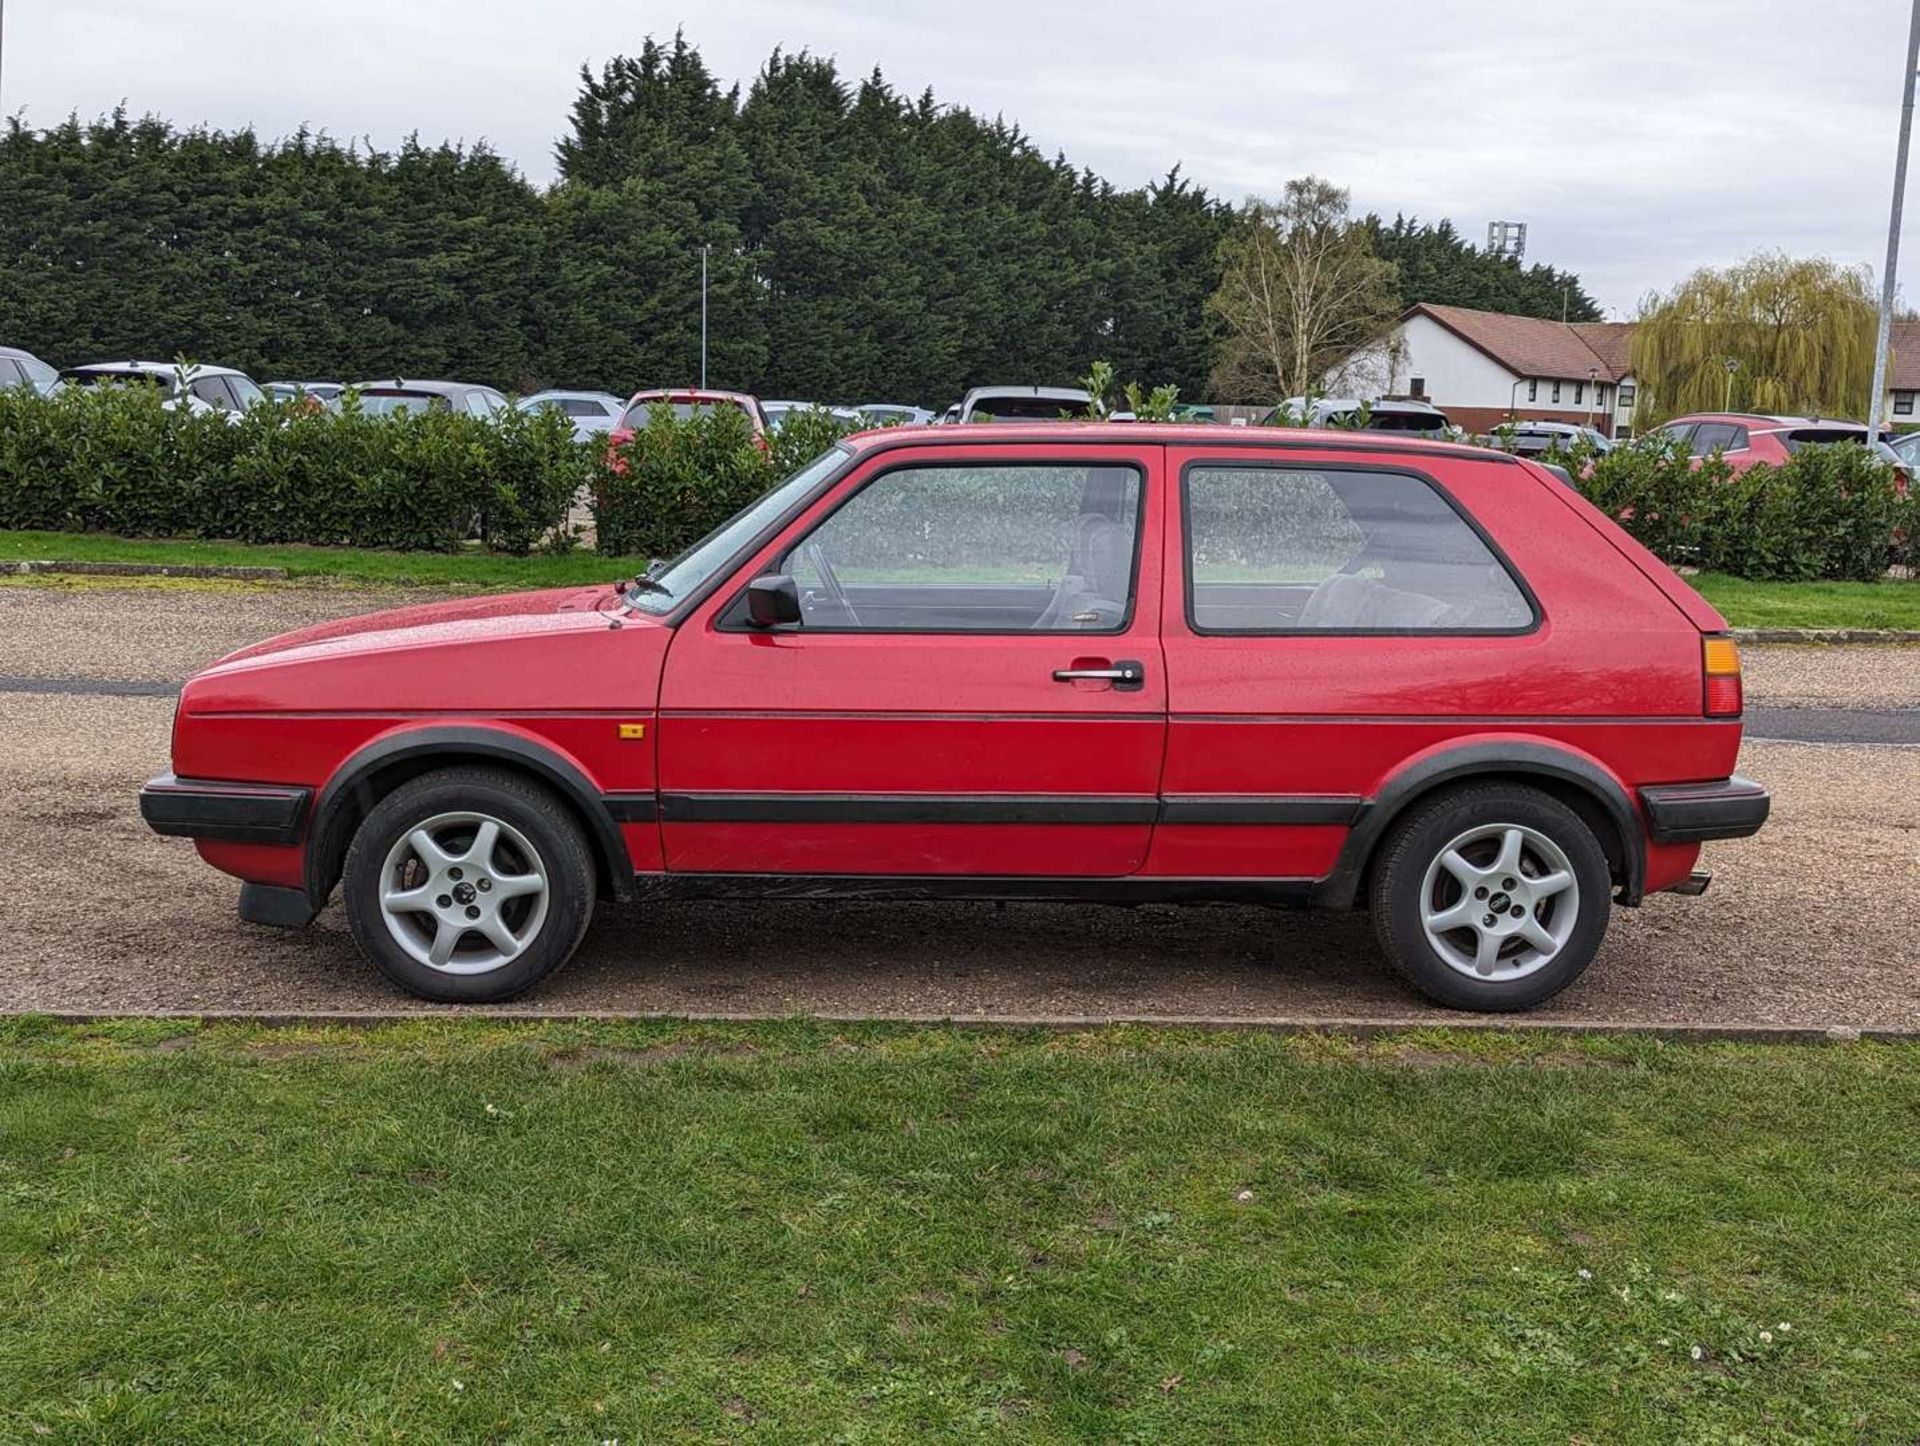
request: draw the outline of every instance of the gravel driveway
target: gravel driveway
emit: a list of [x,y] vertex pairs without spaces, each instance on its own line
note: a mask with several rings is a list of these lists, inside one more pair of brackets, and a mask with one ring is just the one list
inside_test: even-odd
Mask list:
[[[1375,953],[1366,916],[1294,914],[1239,908],[778,903],[603,908],[577,961],[520,1005],[501,1010],[822,1012],[885,1015],[1182,1015],[1258,1018],[1448,1018],[1391,982]],[[139,821],[134,794],[165,762],[173,702],[162,696],[0,691],[0,795],[10,803],[0,839],[0,1009],[25,1010],[245,1009],[299,1011],[415,1008],[359,959],[337,904],[301,935],[242,926],[233,913],[239,884],[202,866],[188,844],[154,837]],[[1581,983],[1531,1018],[1673,1024],[1710,1023],[1920,1028],[1920,749],[1749,743],[1741,767],[1774,789],[1774,820],[1757,838],[1707,846],[1717,882],[1703,899],[1653,898],[1642,910],[1618,910],[1605,947]],[[291,626],[394,602],[379,595],[285,588],[147,589],[0,587],[0,676],[171,681],[228,648]],[[1920,654],[1908,649],[1751,649],[1750,697],[1757,706],[1920,706]]]

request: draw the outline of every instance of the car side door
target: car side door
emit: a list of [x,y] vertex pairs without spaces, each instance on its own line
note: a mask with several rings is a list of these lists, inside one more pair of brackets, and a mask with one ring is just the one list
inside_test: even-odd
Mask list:
[[[1148,873],[1187,877],[1317,880],[1328,875],[1381,778],[1418,749],[1484,724],[1527,695],[1543,616],[1520,576],[1440,479],[1445,464],[1407,454],[1220,447],[1170,449],[1168,470],[1180,500],[1170,507],[1162,633],[1169,678],[1170,712],[1163,808]],[[1550,520],[1562,505],[1543,493],[1526,500]],[[1474,466],[1507,475],[1521,466],[1504,458]]]
[[[669,872],[797,875],[1098,877],[1127,875],[1142,866],[1153,827],[1166,723],[1166,689],[1159,647],[1161,448],[1154,446],[922,444],[874,447],[678,628],[666,661],[658,726],[661,832]],[[756,578],[789,579],[800,617],[777,627],[753,626],[746,591]]]

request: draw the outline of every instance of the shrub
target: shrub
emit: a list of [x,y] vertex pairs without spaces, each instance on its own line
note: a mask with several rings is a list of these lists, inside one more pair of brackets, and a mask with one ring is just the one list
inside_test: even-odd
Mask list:
[[730,517],[781,479],[802,468],[852,428],[823,409],[791,414],[764,450],[754,441],[746,414],[729,405],[686,419],[677,418],[669,405],[655,404],[649,423],[616,449],[603,449],[594,462],[592,488],[599,549],[613,554],[670,557]]
[[1651,439],[1600,455],[1583,448],[1551,457],[1577,477],[1585,495],[1663,559],[1756,580],[1876,580],[1909,555],[1918,498],[1903,495],[1895,472],[1868,448],[1850,445],[1804,446],[1780,466],[1757,465],[1737,476],[1718,454],[1694,464],[1682,448]]
[[166,407],[156,387],[72,388],[48,399],[21,389],[0,391],[0,527],[100,531],[136,536],[189,536],[249,541],[452,551],[476,534],[491,548],[513,553],[572,544],[563,526],[569,504],[590,475],[589,455],[561,416],[508,413],[486,420],[444,410],[380,418],[368,417],[350,402],[338,413],[264,404],[237,416]]

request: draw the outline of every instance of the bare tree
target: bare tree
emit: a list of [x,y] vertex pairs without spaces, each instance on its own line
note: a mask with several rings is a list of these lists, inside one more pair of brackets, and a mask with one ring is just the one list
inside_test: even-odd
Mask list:
[[1377,370],[1399,310],[1395,267],[1374,253],[1364,226],[1348,218],[1349,192],[1315,176],[1288,181],[1281,201],[1248,200],[1221,251],[1222,279],[1209,304],[1223,326],[1211,383],[1222,399],[1261,399],[1305,395],[1337,383],[1344,375]]

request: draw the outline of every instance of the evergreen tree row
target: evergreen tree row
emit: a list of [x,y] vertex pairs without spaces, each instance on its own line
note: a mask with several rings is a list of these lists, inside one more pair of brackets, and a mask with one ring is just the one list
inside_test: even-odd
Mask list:
[[[389,153],[305,133],[267,144],[250,132],[184,131],[122,114],[36,133],[12,121],[0,141],[0,342],[27,346],[57,363],[183,354],[269,377],[359,379],[387,375],[452,376],[521,389],[550,385],[623,390],[698,380],[702,248],[709,263],[710,382],[776,396],[941,405],[981,382],[1069,382],[1102,357],[1121,375],[1177,384],[1186,398],[1204,397],[1214,337],[1206,300],[1219,281],[1218,252],[1235,212],[1179,175],[1130,191],[1040,152],[1015,125],[895,92],[878,72],[851,84],[828,59],[776,52],[745,94],[719,85],[694,48],[678,36],[584,74],[568,132],[558,143],[559,183],[541,191],[490,150],[408,142]],[[1572,319],[1597,314],[1574,278],[1485,257],[1450,229],[1399,220],[1372,225],[1382,254],[1400,265],[1406,298],[1560,315],[1566,282]]]

